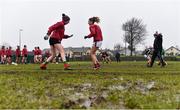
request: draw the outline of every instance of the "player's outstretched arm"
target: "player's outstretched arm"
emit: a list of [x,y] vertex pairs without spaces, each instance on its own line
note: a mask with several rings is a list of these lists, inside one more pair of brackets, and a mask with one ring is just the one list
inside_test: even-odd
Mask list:
[[65,39],[73,37],[73,34],[69,35],[64,35],[63,39]]

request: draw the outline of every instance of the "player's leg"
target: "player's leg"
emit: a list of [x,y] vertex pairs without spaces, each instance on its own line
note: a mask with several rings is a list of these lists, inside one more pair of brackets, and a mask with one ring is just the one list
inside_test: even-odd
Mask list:
[[34,55],[34,63],[37,63],[37,55]]
[[42,63],[42,55],[39,55],[39,62]]
[[93,46],[91,49],[90,53],[92,61],[95,66],[96,63],[96,56],[95,58],[96,47]]
[[40,65],[41,70],[42,69],[46,69],[47,64],[56,56],[56,50],[54,46],[52,45],[50,46],[51,52],[51,56],[44,62]]
[[1,63],[3,64],[4,63],[3,60],[3,56],[1,54]]
[[25,55],[24,59],[24,63],[27,64],[27,55]]
[[99,42],[95,42],[93,46],[94,50],[94,53],[93,54],[95,59],[93,60],[95,60],[95,64],[97,68],[100,68],[100,64],[97,58],[95,52],[96,54],[97,49],[98,51],[102,44],[102,41],[97,41]]
[[157,56],[160,61],[161,67],[164,67],[166,65],[161,55],[161,53],[162,52],[158,51]]
[[108,61],[108,56],[106,56],[105,59],[106,63],[110,63]]
[[19,56],[16,56],[16,62],[18,65],[19,61],[18,63],[19,59]]
[[94,69],[98,69],[100,66],[100,64],[98,60],[97,59],[96,54],[95,54],[98,49],[97,47],[93,46],[90,53],[91,54],[91,58],[94,65]]
[[27,64],[27,56],[25,56],[24,59],[24,64]]
[[36,63],[39,63],[39,58],[37,54],[35,57]]
[[108,55],[107,59],[110,64],[111,62],[110,55],[109,57]]
[[9,64],[9,56],[6,57],[7,64]]
[[24,64],[24,55],[22,58],[22,64]]
[[105,60],[104,55],[102,58],[102,62],[104,65]]
[[11,64],[12,63],[12,59],[10,55],[8,58],[8,63]]
[[155,59],[157,56],[158,52],[156,51],[154,51],[151,59],[151,63],[150,63],[149,67],[152,67],[154,63]]
[[54,46],[50,46],[51,51],[51,55],[45,62],[46,64],[50,62],[50,60],[51,62],[54,57],[55,59],[56,54],[56,48],[55,50]]
[[60,52],[62,60],[64,64],[64,69],[68,69],[70,66],[67,62],[66,60],[65,53],[63,46],[60,44],[56,44],[54,45],[56,49]]
[[147,55],[146,59],[147,57],[147,66],[150,66],[151,62],[151,56],[149,55]]

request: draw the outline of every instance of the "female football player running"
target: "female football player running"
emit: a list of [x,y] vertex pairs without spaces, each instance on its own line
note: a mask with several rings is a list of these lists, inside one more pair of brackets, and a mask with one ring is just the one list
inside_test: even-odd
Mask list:
[[90,53],[92,61],[94,65],[94,68],[95,70],[100,68],[100,64],[97,58],[95,53],[96,53],[97,50],[101,47],[103,39],[102,32],[100,26],[95,23],[99,23],[100,21],[99,17],[91,17],[90,19],[89,17],[88,25],[89,23],[90,34],[84,37],[84,39],[93,37],[93,42],[94,40],[93,45],[91,49],[91,52]]
[[64,14],[62,14],[62,21],[58,22],[55,24],[49,27],[49,29],[46,36],[44,38],[46,41],[49,37],[50,38],[49,41],[51,52],[51,56],[44,62],[40,65],[41,70],[42,69],[46,69],[47,64],[56,57],[56,50],[61,54],[62,60],[64,64],[64,68],[65,70],[69,70],[70,65],[66,62],[66,59],[64,49],[62,45],[61,44],[62,39],[66,39],[71,37],[74,35],[66,35],[64,34],[65,30],[65,25],[67,25],[70,21],[70,17]]

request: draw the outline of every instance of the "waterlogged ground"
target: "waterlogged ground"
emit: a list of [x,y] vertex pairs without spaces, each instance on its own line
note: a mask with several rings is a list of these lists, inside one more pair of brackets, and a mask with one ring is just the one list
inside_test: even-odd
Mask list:
[[40,70],[39,65],[31,64],[14,66],[16,65],[0,65],[0,109],[9,108],[21,108],[25,109],[34,108],[49,108],[53,109],[64,108],[95,108],[118,109],[141,108],[153,108],[180,109],[180,62],[169,62],[166,68],[162,68],[155,64],[153,68],[148,68],[145,66],[145,62],[122,62],[118,64],[114,62],[110,64],[103,64],[101,69],[96,71],[91,68],[91,62],[72,62],[71,65],[74,70],[66,71],[63,70],[63,64],[50,64],[47,70]]

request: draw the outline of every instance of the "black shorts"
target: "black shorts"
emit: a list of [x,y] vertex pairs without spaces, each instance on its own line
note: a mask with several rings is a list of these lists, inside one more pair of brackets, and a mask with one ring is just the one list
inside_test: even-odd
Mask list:
[[20,58],[22,56],[20,55],[16,56],[16,57]]
[[13,56],[11,55],[7,55],[7,58],[11,58]]
[[26,54],[22,57],[27,57],[29,55]]
[[50,38],[49,40],[49,44],[52,45],[57,44],[61,44],[61,40],[53,39],[55,38]]

